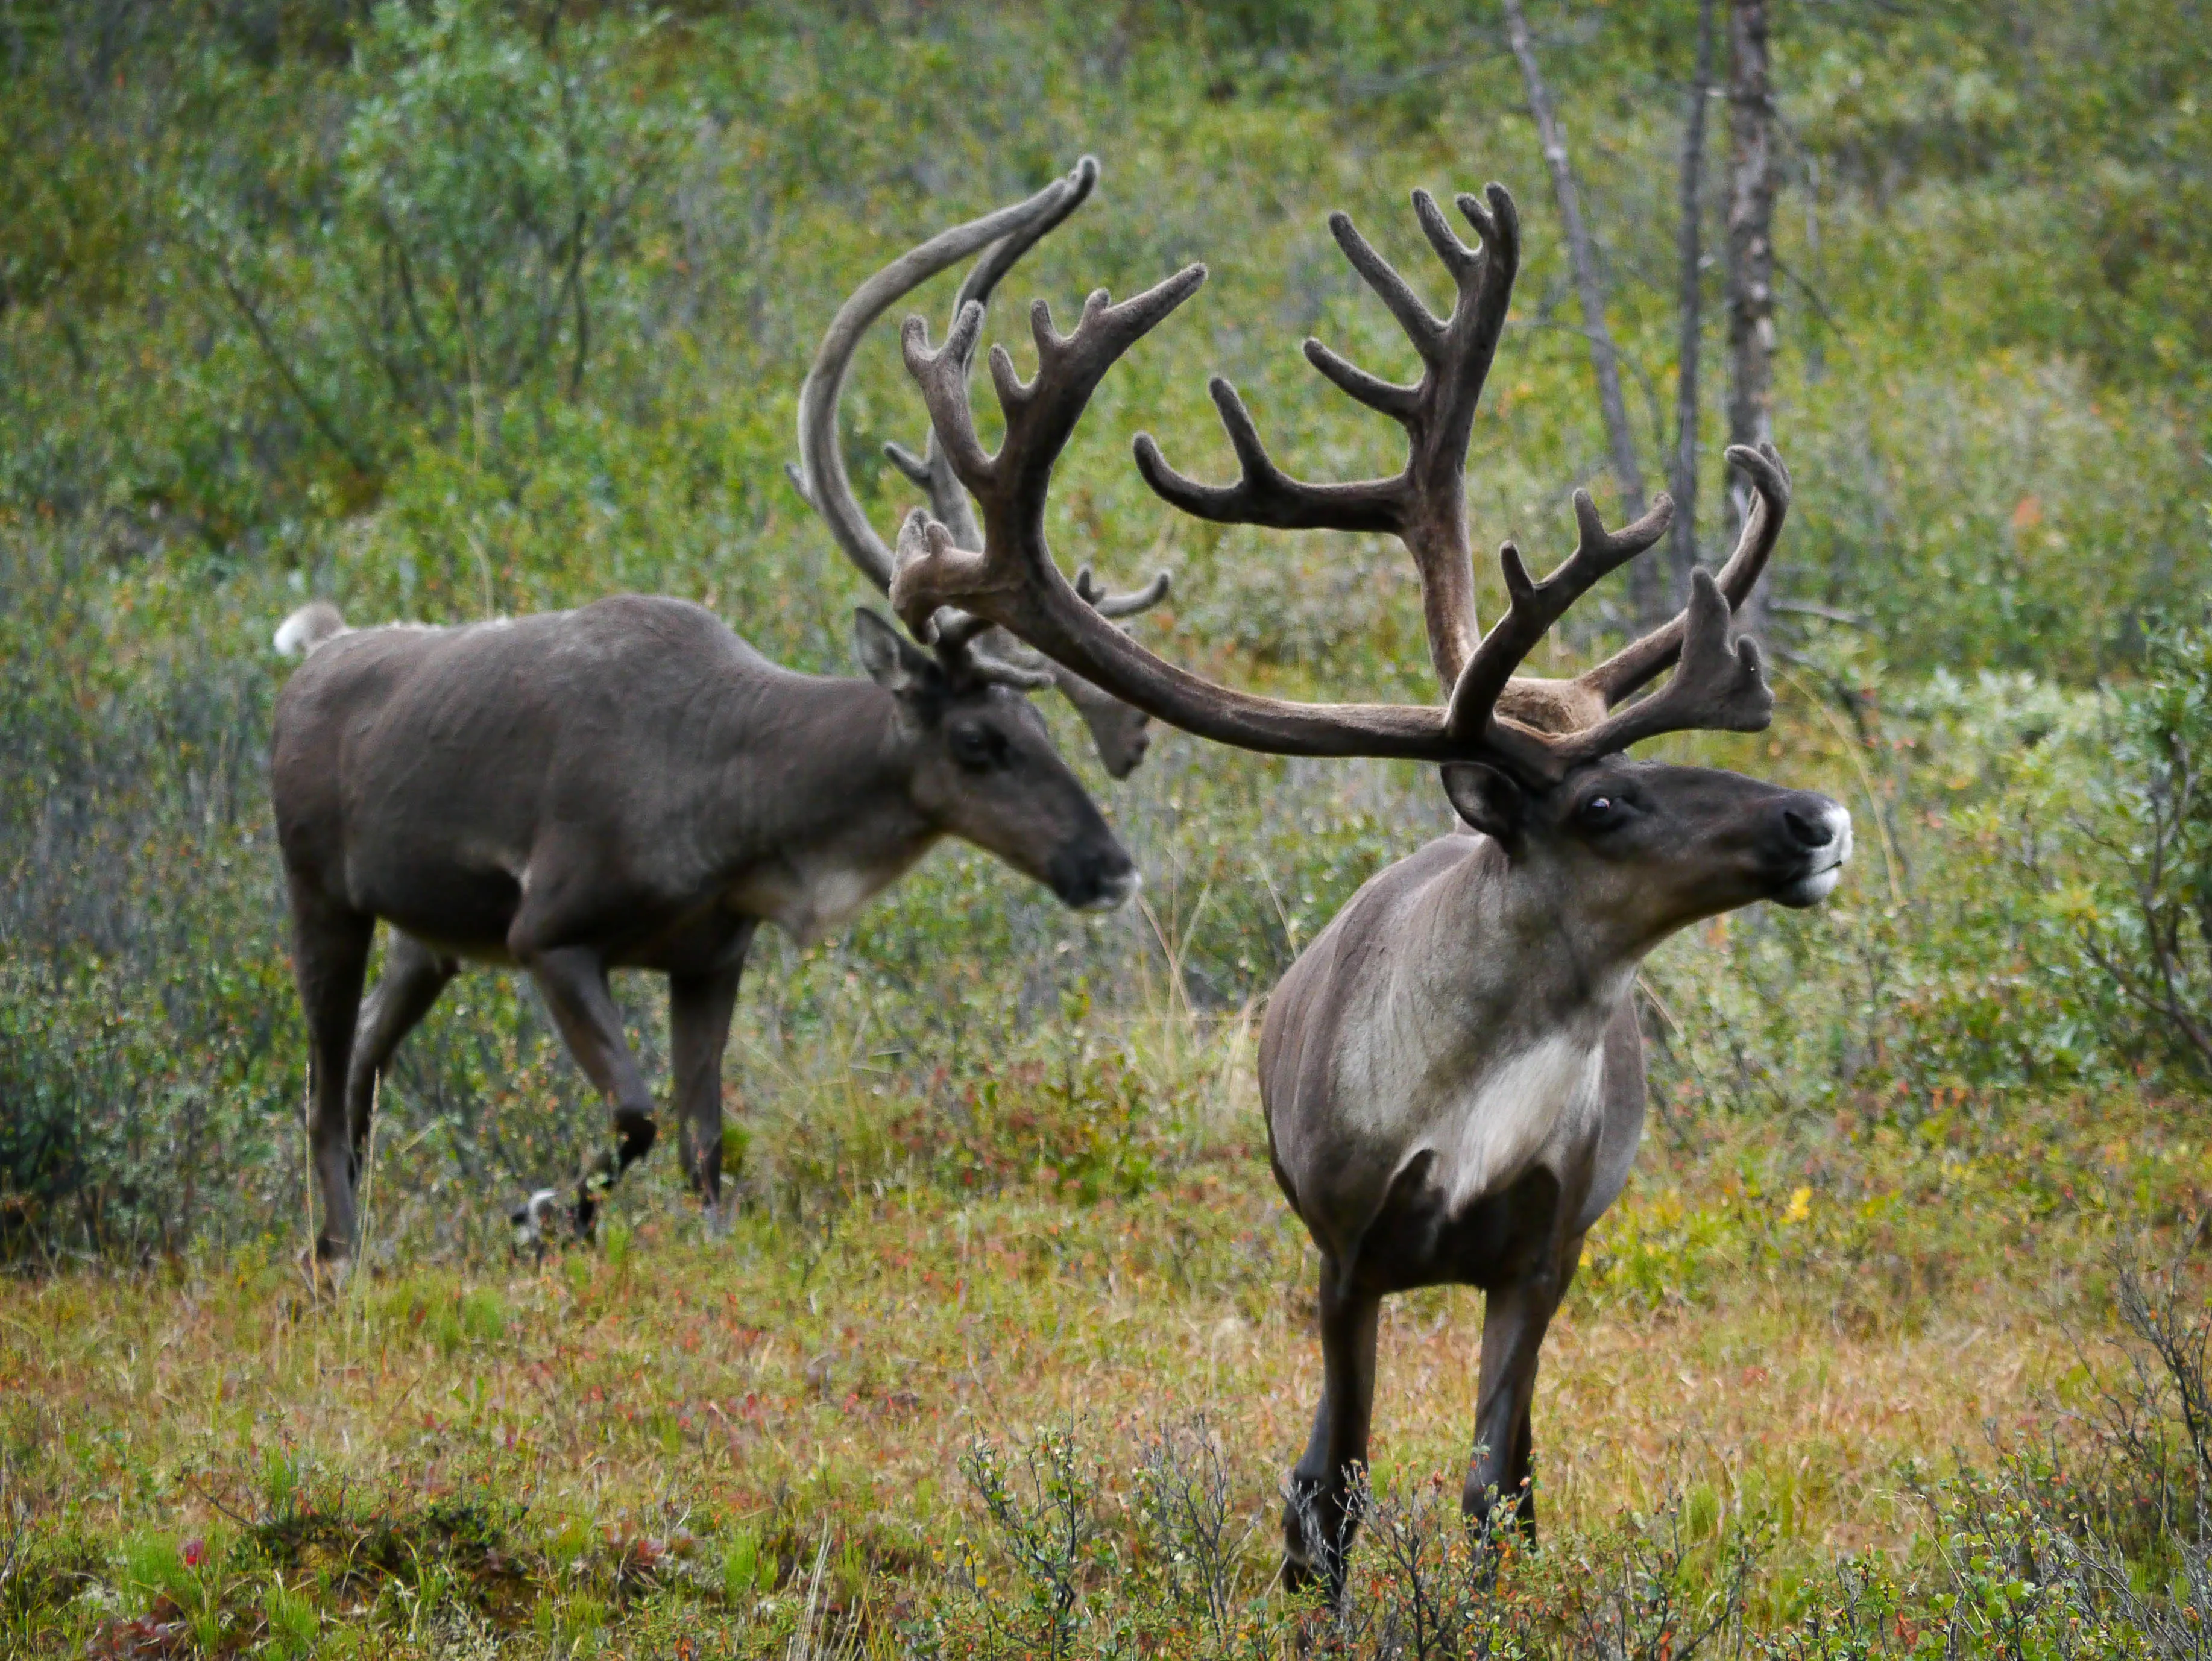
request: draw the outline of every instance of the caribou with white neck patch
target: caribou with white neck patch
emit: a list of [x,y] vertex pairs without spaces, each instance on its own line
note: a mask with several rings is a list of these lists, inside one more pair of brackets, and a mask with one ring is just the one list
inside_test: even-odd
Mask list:
[[[1454,283],[1453,307],[1439,319],[1340,213],[1329,223],[1346,258],[1398,319],[1423,364],[1416,384],[1389,384],[1309,339],[1305,356],[1339,389],[1406,429],[1409,459],[1394,477],[1340,484],[1297,481],[1270,459],[1233,388],[1212,385],[1242,476],[1229,487],[1202,486],[1170,469],[1148,435],[1136,440],[1136,462],[1152,490],[1181,510],[1215,521],[1395,534],[1415,560],[1443,703],[1427,706],[1291,703],[1218,685],[1166,663],[1103,621],[1060,575],[1042,531],[1052,466],[1107,368],[1204,281],[1198,265],[1118,307],[1094,293],[1070,336],[1033,308],[1038,374],[1024,383],[1001,348],[989,354],[1006,436],[995,455],[977,441],[966,386],[982,314],[963,307],[941,350],[910,318],[903,343],[951,467],[983,508],[980,538],[966,545],[917,512],[902,532],[893,603],[918,631],[945,605],[988,618],[1135,708],[1198,735],[1261,752],[1431,761],[1463,824],[1368,882],[1285,974],[1268,1005],[1258,1062],[1275,1177],[1320,1248],[1323,1393],[1285,1512],[1286,1578],[1340,1588],[1369,1439],[1379,1303],[1389,1293],[1436,1283],[1486,1289],[1474,1451],[1462,1494],[1469,1515],[1487,1518],[1504,1495],[1533,1532],[1531,1404],[1540,1340],[1577,1263],[1583,1235],[1620,1192],[1642,1133],[1646,1082],[1631,990],[1640,959],[1686,924],[1763,899],[1808,907],[1831,892],[1850,849],[1850,816],[1832,800],[1723,771],[1628,759],[1632,744],[1669,731],[1763,729],[1773,707],[1756,642],[1734,637],[1730,620],[1767,563],[1790,500],[1790,480],[1772,450],[1729,452],[1756,491],[1739,545],[1717,577],[1698,571],[1683,614],[1571,680],[1520,678],[1521,664],[1579,595],[1665,534],[1671,503],[1613,532],[1577,491],[1578,546],[1548,579],[1533,581],[1511,544],[1500,551],[1510,607],[1486,633],[1478,627],[1462,484],[1474,408],[1506,317],[1520,245],[1512,199],[1496,186],[1456,200],[1479,242],[1463,243],[1425,192],[1413,198],[1421,227]],[[1672,666],[1662,689],[1627,701]]]

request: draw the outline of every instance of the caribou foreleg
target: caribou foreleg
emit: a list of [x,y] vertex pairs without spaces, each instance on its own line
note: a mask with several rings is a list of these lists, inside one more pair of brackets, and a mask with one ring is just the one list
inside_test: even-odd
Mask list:
[[1510,1503],[1512,1524],[1531,1542],[1534,1537],[1532,1408],[1540,1345],[1574,1269],[1567,1250],[1579,1251],[1580,1236],[1562,1237],[1556,1222],[1551,1233],[1528,1257],[1518,1274],[1492,1286],[1487,1292],[1481,1342],[1476,1442],[1462,1497],[1463,1512],[1486,1525],[1500,1507]]
[[525,962],[541,989],[573,1057],[611,1108],[617,1145],[612,1153],[591,1162],[579,1184],[575,1222],[579,1235],[589,1238],[595,1223],[600,1193],[649,1151],[658,1135],[651,1095],[628,1043],[608,986],[604,959],[595,949],[569,946],[532,953]]
[[743,966],[742,948],[732,963],[703,974],[669,976],[674,1098],[688,1175],[702,1203],[709,1232],[720,1232],[722,1221],[720,1207],[722,1156],[722,1063]]
[[1292,1590],[1324,1583],[1332,1603],[1342,1596],[1346,1555],[1358,1524],[1354,1483],[1366,1469],[1375,1383],[1380,1294],[1358,1284],[1325,1258],[1320,1282],[1320,1326],[1324,1362],[1324,1386],[1309,1446],[1292,1472],[1284,1518],[1285,1548],[1281,1579]]

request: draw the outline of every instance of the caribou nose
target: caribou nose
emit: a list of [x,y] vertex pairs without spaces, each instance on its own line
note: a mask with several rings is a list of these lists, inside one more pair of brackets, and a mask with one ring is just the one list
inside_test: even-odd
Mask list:
[[1818,904],[1835,890],[1852,849],[1851,819],[1842,806],[1809,794],[1780,811],[1781,828],[1790,850],[1788,863],[1791,868],[1770,897],[1787,906],[1801,908]]
[[1127,902],[1141,887],[1141,874],[1133,865],[1107,878],[1101,887],[1098,897],[1087,908],[1103,911],[1118,909]]
[[1815,818],[1793,807],[1784,810],[1783,818],[1789,835],[1798,845],[1809,850],[1825,848],[1835,838],[1836,831],[1825,812]]
[[1141,878],[1133,861],[1119,847],[1070,860],[1053,879],[1051,885],[1063,903],[1074,910],[1105,911],[1118,909],[1140,887]]

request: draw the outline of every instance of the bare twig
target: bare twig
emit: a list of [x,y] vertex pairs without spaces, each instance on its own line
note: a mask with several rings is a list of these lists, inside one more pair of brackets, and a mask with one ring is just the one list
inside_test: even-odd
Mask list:
[[[1534,119],[1564,226],[1607,435],[1610,463],[1622,496],[1626,518],[1640,519],[1645,511],[1646,497],[1622,392],[1617,354],[1606,322],[1602,280],[1582,210],[1561,129],[1534,50],[1520,0],[1503,0],[1509,43],[1520,67],[1531,115]],[[1640,622],[1647,626],[1662,610],[1656,573],[1644,563],[1631,566],[1632,592]]]
[[1670,546],[1676,604],[1687,595],[1691,571],[1697,563],[1696,502],[1698,479],[1699,407],[1698,374],[1702,341],[1702,183],[1706,116],[1714,68],[1716,0],[1700,0],[1698,45],[1692,82],[1688,91],[1680,170],[1678,240],[1678,353],[1675,407],[1675,441],[1668,487],[1677,506]]

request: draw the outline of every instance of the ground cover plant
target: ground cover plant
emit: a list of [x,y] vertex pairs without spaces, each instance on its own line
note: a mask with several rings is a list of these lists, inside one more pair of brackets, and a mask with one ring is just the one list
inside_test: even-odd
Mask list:
[[[1100,154],[1101,192],[1008,286],[998,338],[1030,294],[1131,293],[1195,257],[1213,265],[1206,307],[1116,371],[1071,449],[1051,534],[1118,581],[1176,570],[1146,638],[1215,676],[1296,695],[1419,697],[1428,673],[1410,574],[1379,538],[1265,538],[1177,520],[1133,475],[1129,435],[1226,477],[1204,374],[1233,375],[1285,459],[1328,478],[1389,465],[1388,435],[1312,391],[1291,344],[1308,331],[1381,368],[1400,349],[1329,246],[1320,216],[1343,206],[1413,271],[1403,192],[1507,181],[1531,227],[1509,353],[1474,428],[1474,538],[1558,551],[1577,484],[1620,508],[1540,154],[1498,15],[1485,7],[720,8],[94,0],[0,14],[9,76],[0,285],[0,1648],[30,1654],[2196,1654],[2203,1644],[2203,1275],[2212,1019],[2211,728],[2202,20],[2172,3],[1775,9],[1782,129],[1774,429],[1798,484],[1773,615],[1775,729],[1655,746],[1830,793],[1858,819],[1853,873],[1820,913],[1746,912],[1669,945],[1641,983],[1654,1099],[1638,1175],[1589,1244],[1540,1385],[1546,1542],[1500,1561],[1455,1524],[1478,1303],[1425,1293],[1387,1314],[1371,1521],[1337,1615],[1269,1591],[1277,1494],[1317,1380],[1307,1244],[1268,1179],[1250,1058],[1266,990],[1362,879],[1447,823],[1419,769],[1257,761],[1163,734],[1133,780],[1097,788],[1147,875],[1140,907],[1079,919],[981,858],[945,849],[835,941],[757,951],[726,1069],[740,1200],[729,1239],[707,1240],[658,1155],[619,1190],[598,1248],[515,1253],[506,1210],[597,1147],[605,1120],[526,985],[486,975],[459,982],[386,1079],[362,1272],[334,1299],[304,1282],[303,1054],[266,802],[270,629],[310,593],[360,621],[469,619],[641,587],[699,599],[782,661],[842,672],[855,579],[784,480],[798,381],[829,312],[889,252]],[[1595,236],[1636,442],[1653,475],[1673,446],[1677,160],[1698,8],[1532,7]],[[845,404],[851,470],[879,524],[912,494],[878,453],[922,421],[887,336],[865,347]],[[1698,545],[1726,546],[1719,400],[1709,364]],[[1562,664],[1631,629],[1626,588],[1572,626]],[[620,989],[654,1077],[664,1015],[643,981]]]

